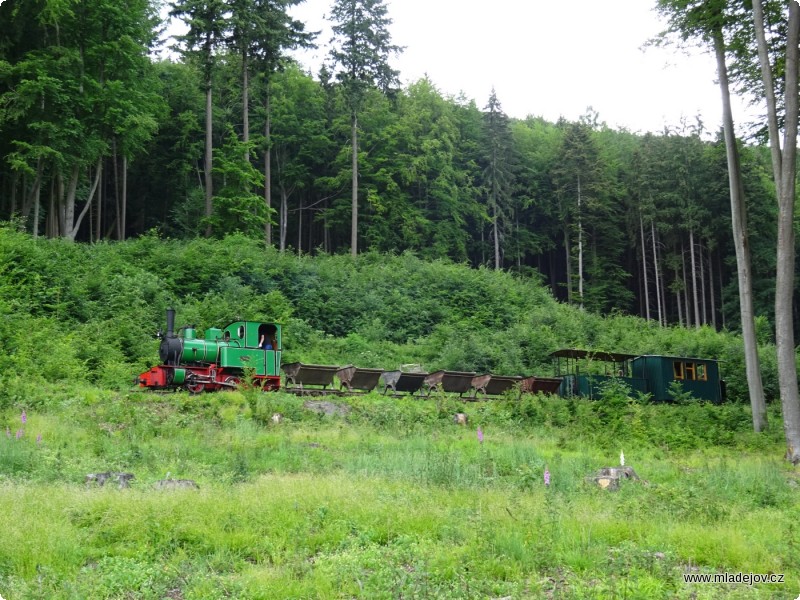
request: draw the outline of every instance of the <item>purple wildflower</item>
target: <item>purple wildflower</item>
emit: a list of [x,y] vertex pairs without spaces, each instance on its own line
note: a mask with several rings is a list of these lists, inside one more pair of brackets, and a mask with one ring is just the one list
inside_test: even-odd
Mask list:
[[479,443],[481,443],[482,444],[484,440],[484,435],[482,430],[480,426],[478,426],[477,431],[477,436]]
[[24,429],[20,428],[16,433],[16,439],[18,440],[22,438],[24,434]]
[[42,439],[42,435],[40,432],[37,436],[36,441],[37,445],[41,443]]
[[25,410],[23,409],[22,413],[21,414],[21,420],[22,424],[25,424],[27,421],[27,415]]
[[550,483],[550,473],[547,467],[545,467],[544,474],[544,483],[546,487],[549,487]]

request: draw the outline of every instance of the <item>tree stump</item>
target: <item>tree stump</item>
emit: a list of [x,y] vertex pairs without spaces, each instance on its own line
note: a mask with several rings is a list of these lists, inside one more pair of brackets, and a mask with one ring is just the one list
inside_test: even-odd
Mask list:
[[603,489],[614,491],[618,490],[620,485],[620,480],[626,479],[635,480],[639,480],[638,476],[632,467],[627,466],[625,467],[606,467],[602,468],[593,476],[587,478],[588,481],[597,485]]

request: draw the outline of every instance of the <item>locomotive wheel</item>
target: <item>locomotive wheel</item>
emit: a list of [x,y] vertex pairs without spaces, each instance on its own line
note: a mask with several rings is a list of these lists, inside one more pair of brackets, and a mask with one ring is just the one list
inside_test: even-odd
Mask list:
[[225,378],[224,382],[230,386],[231,386],[235,388],[240,386],[241,382],[239,378],[235,376],[229,376]]
[[202,393],[205,389],[205,383],[187,383],[185,387],[192,394],[198,394]]

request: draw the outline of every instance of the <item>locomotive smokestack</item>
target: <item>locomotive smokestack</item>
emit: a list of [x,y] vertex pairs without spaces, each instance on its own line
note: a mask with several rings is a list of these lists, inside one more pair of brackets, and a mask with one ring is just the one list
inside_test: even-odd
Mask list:
[[174,336],[175,314],[175,310],[171,308],[166,310],[167,327],[166,338],[173,338]]

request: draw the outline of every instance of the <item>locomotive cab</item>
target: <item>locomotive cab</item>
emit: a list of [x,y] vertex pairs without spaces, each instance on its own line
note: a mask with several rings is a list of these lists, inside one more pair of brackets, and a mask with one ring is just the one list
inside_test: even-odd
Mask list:
[[[222,339],[230,340],[221,344],[219,352],[219,365],[226,368],[243,370],[252,369],[254,374],[260,376],[279,376],[280,370],[280,360],[282,351],[281,328],[279,324],[250,321],[240,321],[229,324],[222,331]],[[269,340],[269,345],[261,340]],[[271,346],[268,350],[264,346]]]

